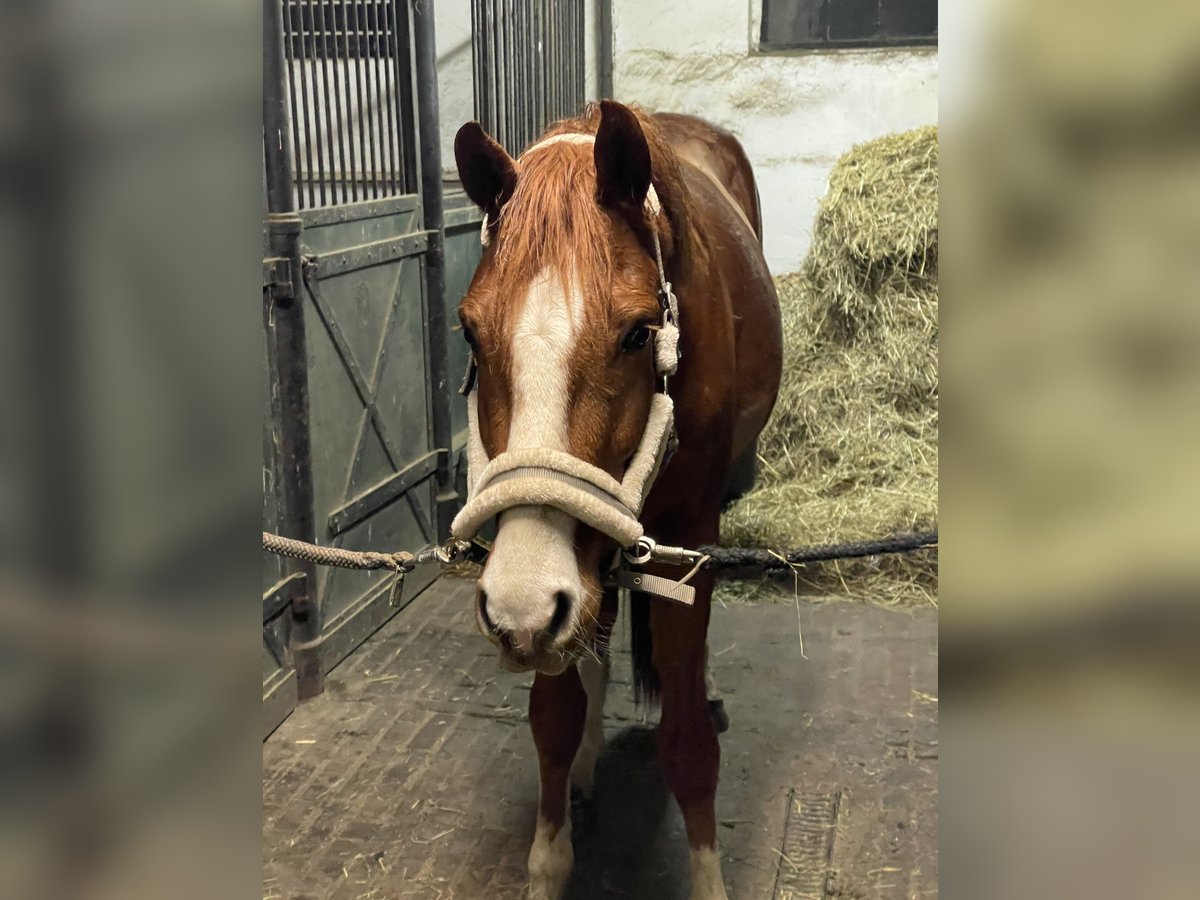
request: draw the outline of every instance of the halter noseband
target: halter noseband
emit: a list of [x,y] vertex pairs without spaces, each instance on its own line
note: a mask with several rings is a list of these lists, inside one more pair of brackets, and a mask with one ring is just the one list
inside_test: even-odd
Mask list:
[[[668,380],[677,370],[679,355],[679,304],[666,277],[656,222],[662,208],[653,184],[649,186],[644,206],[650,221],[658,276],[662,324],[654,333],[655,373],[662,378],[662,390],[653,395],[645,429],[634,456],[619,482],[605,471],[566,452],[544,447],[509,450],[489,459],[480,437],[474,358],[470,360],[462,391],[468,398],[468,500],[451,525],[451,533],[460,540],[471,540],[489,519],[503,511],[517,506],[550,506],[564,512],[613,538],[624,549],[633,548],[645,533],[638,517],[655,478],[677,443],[673,417],[673,402],[667,391]],[[527,149],[523,156],[555,143],[594,143],[594,135],[571,133],[552,136]],[[485,213],[480,240],[486,247],[490,237],[489,222]],[[679,600],[678,592],[666,588],[656,592]]]

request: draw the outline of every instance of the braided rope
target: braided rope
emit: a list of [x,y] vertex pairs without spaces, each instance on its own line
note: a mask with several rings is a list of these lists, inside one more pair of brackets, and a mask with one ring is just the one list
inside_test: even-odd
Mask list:
[[275,554],[317,564],[350,569],[368,570],[389,569],[403,575],[416,567],[415,555],[406,551],[387,553],[367,551],[352,551],[336,548],[318,546],[263,531],[263,549]]
[[712,546],[700,546],[699,552],[709,557],[705,564],[705,569],[716,570],[754,567],[763,571],[782,570],[798,564],[907,552],[936,547],[938,543],[938,533],[934,531],[912,534],[901,534],[882,539],[811,546],[781,553],[755,548],[735,548]]

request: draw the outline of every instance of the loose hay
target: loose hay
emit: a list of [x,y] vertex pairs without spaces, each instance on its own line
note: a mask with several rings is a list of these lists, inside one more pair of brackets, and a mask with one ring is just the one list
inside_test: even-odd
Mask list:
[[[783,315],[784,377],[776,409],[759,441],[760,471],[757,487],[726,512],[722,522],[723,543],[781,548],[880,537],[899,532],[937,528],[938,441],[937,128],[927,127],[856,146],[836,164],[816,218],[811,249],[801,272],[776,280]],[[860,598],[891,605],[937,601],[937,551],[923,551],[805,567],[797,576],[805,591]],[[762,592],[762,585],[723,586],[723,599],[744,599]],[[793,586],[791,577],[775,583]]]

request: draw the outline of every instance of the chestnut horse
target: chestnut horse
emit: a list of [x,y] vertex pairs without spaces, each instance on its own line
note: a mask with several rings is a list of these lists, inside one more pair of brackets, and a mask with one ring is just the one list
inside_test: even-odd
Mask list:
[[[736,460],[749,454],[773,407],[781,375],[781,328],[777,296],[761,250],[761,222],[754,178],[744,151],[732,135],[695,117],[643,112],[606,100],[576,119],[561,121],[515,161],[473,121],[456,134],[455,155],[464,191],[484,211],[484,254],[458,312],[475,361],[475,428],[487,457],[516,449],[548,448],[577,458],[620,480],[639,446],[655,393],[666,388],[674,404],[678,448],[654,480],[640,517],[646,533],[661,542],[690,548],[717,542],[720,511]],[[530,898],[559,898],[573,863],[568,806],[571,786],[588,793],[602,742],[608,640],[616,613],[617,591],[602,584],[617,547],[614,539],[553,506],[523,505],[504,510],[477,592],[476,619],[511,671],[535,670],[529,713],[541,773],[538,818],[529,860]],[[635,680],[640,697],[662,702],[657,741],[662,773],[683,814],[691,845],[692,898],[725,898],[716,839],[714,805],[720,749],[705,691],[706,639],[713,585],[711,574],[697,573],[693,606],[645,594],[631,594],[630,611]],[[680,344],[677,371],[664,386],[652,344],[664,321],[663,279],[678,297]],[[649,564],[645,571],[679,579],[679,570]]]

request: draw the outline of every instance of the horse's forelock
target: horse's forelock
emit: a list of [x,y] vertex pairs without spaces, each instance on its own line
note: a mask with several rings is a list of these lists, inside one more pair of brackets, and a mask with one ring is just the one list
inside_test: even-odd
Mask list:
[[596,179],[589,145],[555,144],[522,158],[516,190],[502,211],[496,261],[496,276],[506,285],[523,285],[549,270],[564,284],[573,283],[585,293],[610,281],[613,264],[613,250],[609,219],[595,201]]
[[[527,283],[548,268],[564,281],[576,277],[585,294],[610,283],[615,263],[611,224],[607,212],[598,204],[593,144],[564,142],[545,146],[519,157],[517,187],[499,215],[502,237],[496,261],[497,275],[506,283]],[[680,267],[695,242],[689,239],[693,218],[678,159],[655,120],[636,106],[629,106],[643,131],[651,153],[654,183],[664,211],[657,228],[669,269]],[[599,104],[590,104],[581,117],[555,122],[540,140],[568,133],[596,134],[601,117]]]

